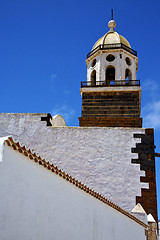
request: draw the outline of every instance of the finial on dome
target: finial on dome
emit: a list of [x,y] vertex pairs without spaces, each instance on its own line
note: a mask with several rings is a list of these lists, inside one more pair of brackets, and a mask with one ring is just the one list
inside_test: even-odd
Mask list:
[[111,19],[108,23],[108,27],[110,28],[109,32],[114,32],[114,28],[116,27],[116,23],[113,19],[113,9],[111,9]]

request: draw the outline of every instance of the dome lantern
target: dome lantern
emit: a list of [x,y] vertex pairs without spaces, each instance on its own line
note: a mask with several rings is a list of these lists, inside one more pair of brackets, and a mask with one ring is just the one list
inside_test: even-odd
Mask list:
[[[87,61],[86,59],[87,67],[87,82],[92,81],[93,77],[93,71],[94,69],[94,81],[98,85],[101,83],[109,84],[105,81],[107,81],[106,76],[106,69],[112,66],[115,70],[115,74],[111,76],[114,77],[113,81],[119,81],[124,80],[129,77],[129,80],[136,80],[136,73],[138,69],[138,63],[137,52],[132,49],[130,44],[127,39],[115,31],[116,23],[113,19],[108,22],[109,31],[97,41],[96,42],[93,47],[91,52],[87,55]],[[93,62],[95,62],[96,60],[96,63],[93,69]],[[115,60],[111,61],[111,58],[114,59]]]

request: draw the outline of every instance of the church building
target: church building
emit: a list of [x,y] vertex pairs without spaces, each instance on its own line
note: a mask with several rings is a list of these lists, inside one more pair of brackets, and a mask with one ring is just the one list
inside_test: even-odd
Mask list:
[[52,238],[56,240],[83,239],[92,239],[101,240],[105,239],[116,240],[140,239],[156,240],[158,235],[157,222],[158,224],[157,205],[155,156],[159,155],[155,152],[154,135],[154,128],[142,128],[141,105],[141,87],[140,80],[137,80],[138,62],[137,52],[133,50],[128,40],[116,32],[116,23],[113,19],[108,22],[109,31],[95,43],[91,51],[87,55],[86,63],[87,67],[87,81],[82,81],[80,91],[82,98],[82,112],[79,118],[79,127],[68,127],[61,115],[54,116],[44,113],[0,113],[0,185],[1,191],[0,204],[1,212],[0,219],[1,223],[0,232],[2,240],[18,239],[35,239],[39,240],[44,239],[48,240]]

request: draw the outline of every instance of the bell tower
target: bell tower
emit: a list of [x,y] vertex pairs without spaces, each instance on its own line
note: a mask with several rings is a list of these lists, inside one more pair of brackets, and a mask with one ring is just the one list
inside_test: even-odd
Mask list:
[[87,54],[86,64],[87,66],[87,81],[82,81],[80,90],[82,97],[82,114],[79,118],[79,126],[115,127],[142,127],[142,118],[140,117],[141,111],[141,93],[140,80],[137,80],[136,74],[138,69],[138,63],[137,52],[132,49],[128,41],[122,36],[115,31],[116,23],[113,19],[108,22],[109,31],[95,43],[90,53]]

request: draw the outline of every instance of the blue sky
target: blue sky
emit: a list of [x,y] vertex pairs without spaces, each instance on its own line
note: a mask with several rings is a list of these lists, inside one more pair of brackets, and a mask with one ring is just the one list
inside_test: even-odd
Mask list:
[[[159,64],[160,50],[159,46],[160,32],[160,19],[159,15],[160,9],[160,1],[156,0],[148,1],[141,0],[128,1],[124,0],[118,1],[101,0],[97,1],[93,0],[83,0],[79,1],[73,0],[64,1],[52,0],[0,0],[0,34],[1,38],[0,53],[0,61],[1,97],[0,112],[49,112],[53,115],[58,113],[62,114],[69,126],[78,126],[78,118],[81,114],[81,98],[79,90],[80,86],[80,82],[86,80],[86,55],[91,49],[95,42],[108,31],[107,25],[111,15],[111,8],[114,8],[114,19],[117,24],[116,31],[125,37],[130,43],[132,48],[138,52],[139,63],[139,67],[137,79],[141,79],[142,93],[142,107],[143,127],[155,127],[155,136],[156,152],[160,152],[160,77]],[[156,160],[157,169],[158,202],[160,202],[160,158]],[[159,205],[159,219],[160,217],[160,204]]]

